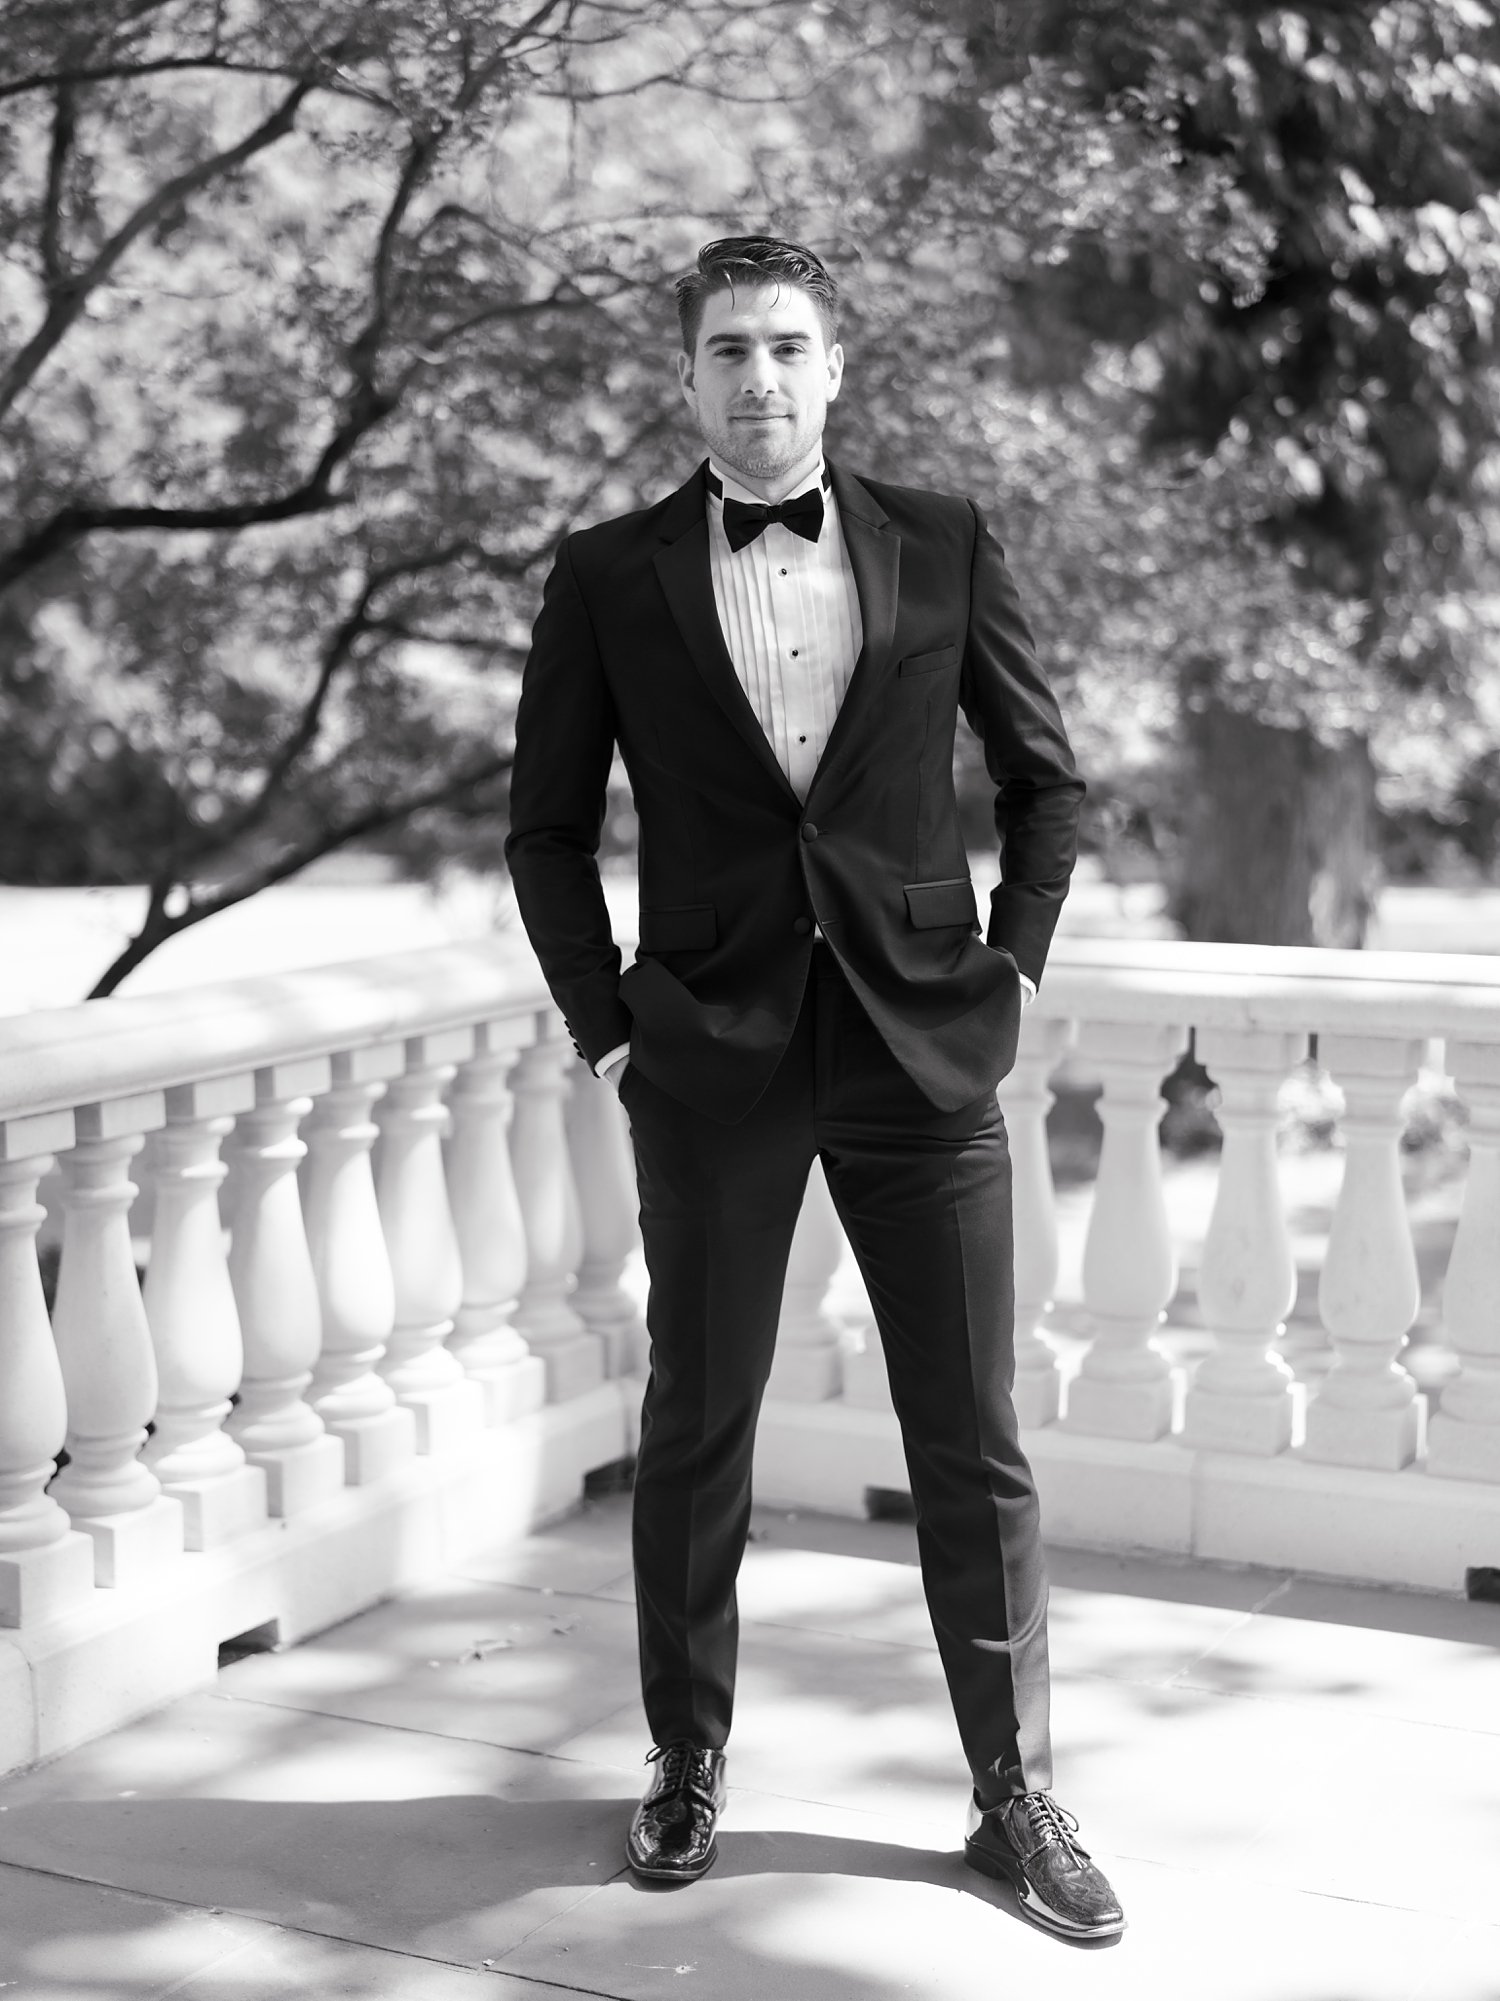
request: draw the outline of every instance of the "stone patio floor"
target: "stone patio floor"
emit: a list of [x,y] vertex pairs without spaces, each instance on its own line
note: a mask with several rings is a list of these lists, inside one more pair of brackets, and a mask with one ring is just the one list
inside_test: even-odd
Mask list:
[[1282,1575],[1055,1552],[1053,1618],[1058,1793],[1121,1892],[1132,1926],[1115,1946],[1074,1948],[1030,1929],[1007,1894],[960,1864],[964,1774],[923,1609],[909,1527],[762,1513],[744,1571],[741,1687],[719,1864],[707,1880],[683,1890],[644,1890],[623,1872],[620,1849],[647,1748],[636,1684],[625,1498],[613,1497],[287,1653],[248,1655],[222,1668],[216,1687],[0,1788],[0,1994],[25,2001],[541,2001],[549,1994],[766,2001],[1119,1997],[1182,2001],[1500,2001],[1500,1607],[1315,1584]]

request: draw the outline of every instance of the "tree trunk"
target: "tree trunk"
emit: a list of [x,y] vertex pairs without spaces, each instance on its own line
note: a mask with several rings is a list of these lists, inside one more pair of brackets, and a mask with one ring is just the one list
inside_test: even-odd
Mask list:
[[1374,772],[1366,741],[1350,736],[1330,747],[1303,729],[1274,727],[1226,708],[1201,684],[1184,708],[1178,839],[1168,865],[1169,912],[1188,938],[1207,941],[1352,947],[1363,946],[1377,884]]

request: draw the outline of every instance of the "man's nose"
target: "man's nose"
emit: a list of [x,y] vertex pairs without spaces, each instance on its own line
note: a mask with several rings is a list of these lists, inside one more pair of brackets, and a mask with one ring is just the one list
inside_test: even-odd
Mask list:
[[741,382],[742,393],[763,398],[775,392],[778,385],[770,354],[767,350],[753,350],[747,355]]

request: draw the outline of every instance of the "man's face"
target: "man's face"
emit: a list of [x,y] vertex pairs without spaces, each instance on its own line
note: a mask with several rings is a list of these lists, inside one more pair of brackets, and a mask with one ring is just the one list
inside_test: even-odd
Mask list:
[[813,299],[796,285],[768,283],[760,286],[718,290],[708,297],[694,355],[679,355],[679,372],[683,393],[713,454],[724,466],[756,482],[774,482],[816,460],[829,403],[838,395],[844,359],[839,345],[827,346]]

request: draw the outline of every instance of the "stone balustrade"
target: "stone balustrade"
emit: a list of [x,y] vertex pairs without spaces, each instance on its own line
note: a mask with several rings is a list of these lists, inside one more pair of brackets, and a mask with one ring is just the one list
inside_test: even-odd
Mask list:
[[[1000,1089],[1015,1158],[1018,1406],[1053,1540],[1258,1564],[1453,1592],[1500,1570],[1500,961],[1455,955],[1332,952],[1061,939],[1039,997],[1024,1013],[1019,1059]],[[872,1489],[906,1487],[898,1437],[873,1333],[843,1361],[843,1391],[814,1406],[767,1403],[756,1477],[762,1499],[848,1510]],[[1469,1160],[1439,1311],[1453,1367],[1438,1390],[1423,1391],[1402,1360],[1419,1305],[1418,1270],[1401,1168],[1403,1105],[1425,1051],[1445,1069],[1468,1121]],[[1158,1137],[1163,1083],[1190,1040],[1215,1087],[1222,1144],[1195,1283],[1199,1352],[1185,1361],[1161,1333],[1181,1286]],[[1343,1097],[1338,1185],[1315,1293],[1320,1332],[1286,1331],[1299,1286],[1278,1139],[1282,1088],[1311,1052]],[[1058,1210],[1044,1134],[1050,1079],[1066,1061],[1095,1082],[1103,1137],[1081,1253],[1081,1316],[1048,1333],[1058,1275]],[[836,1224],[822,1219],[829,1244],[800,1248],[804,1269],[828,1267]],[[815,1381],[803,1335],[800,1374]]]
[[[211,1677],[221,1644],[248,1631],[289,1642],[575,1500],[587,1473],[630,1452],[648,1353],[638,1305],[635,1206],[625,1119],[613,1094],[576,1063],[529,953],[511,939],[0,1021],[0,1770],[52,1754]],[[1500,1568],[1500,969],[1490,960],[1063,941],[1024,1023],[1019,1061],[1001,1089],[1016,1164],[1017,1398],[1052,1537],[1461,1591],[1470,1572]],[[825,1185],[815,1169],[795,1242],[756,1472],[763,1500],[857,1512],[872,1490],[905,1487],[904,1462],[881,1366]],[[1419,1290],[1399,1154],[1404,1096],[1436,1038],[1469,1122],[1469,1164],[1441,1305],[1451,1360],[1440,1394],[1423,1391],[1403,1363]],[[1188,1364],[1160,1335],[1179,1277],[1158,1138],[1162,1082],[1190,1038],[1217,1088],[1223,1144],[1195,1285],[1201,1352]],[[1343,1096],[1341,1178],[1318,1283],[1319,1340],[1285,1335],[1298,1281],[1278,1147],[1280,1093],[1311,1044]],[[1055,1328],[1060,1238],[1045,1126],[1055,1073],[1066,1062],[1098,1083],[1103,1139],[1081,1255],[1081,1319]]]
[[[51,1754],[211,1676],[220,1645],[251,1630],[283,1643],[349,1615],[476,1543],[515,1532],[577,1500],[585,1473],[629,1453],[643,1339],[638,1308],[618,1282],[635,1242],[635,1201],[624,1118],[612,1093],[577,1067],[533,961],[518,940],[500,941],[144,999],[122,998],[0,1023],[0,1770]],[[41,1273],[58,1259],[50,1315]]]

